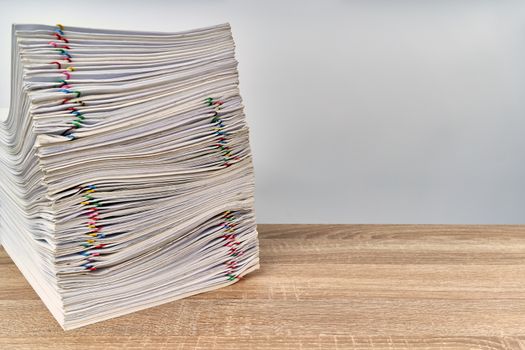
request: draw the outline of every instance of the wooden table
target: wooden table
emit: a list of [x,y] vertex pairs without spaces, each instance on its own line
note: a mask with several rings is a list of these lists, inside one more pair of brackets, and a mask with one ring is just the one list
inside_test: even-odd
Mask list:
[[525,349],[525,226],[353,225],[260,225],[261,269],[238,283],[228,287],[69,332],[63,332],[4,251],[0,251],[0,349],[121,349],[294,349]]

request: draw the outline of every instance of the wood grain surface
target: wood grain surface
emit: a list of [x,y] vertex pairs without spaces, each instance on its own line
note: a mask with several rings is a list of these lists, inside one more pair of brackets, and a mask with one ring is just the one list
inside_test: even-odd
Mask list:
[[261,257],[261,269],[232,286],[64,333],[4,251],[0,249],[0,349],[241,349],[525,349],[525,226],[374,225],[259,225]]

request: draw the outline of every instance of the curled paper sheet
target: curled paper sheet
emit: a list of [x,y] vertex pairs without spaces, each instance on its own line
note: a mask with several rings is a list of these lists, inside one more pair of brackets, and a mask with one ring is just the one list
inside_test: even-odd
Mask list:
[[254,178],[248,128],[238,87],[237,63],[230,26],[226,24],[173,33],[120,31],[58,26],[35,25],[13,25],[11,105],[7,120],[0,122],[0,161],[1,238],[5,249],[63,328],[71,329],[232,284],[259,267],[258,244],[254,210]]

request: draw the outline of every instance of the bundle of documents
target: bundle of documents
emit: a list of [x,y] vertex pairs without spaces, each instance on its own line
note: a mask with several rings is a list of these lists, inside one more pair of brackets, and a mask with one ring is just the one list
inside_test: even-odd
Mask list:
[[5,249],[63,328],[71,329],[232,284],[259,266],[257,233],[253,207],[254,179],[248,129],[238,88],[237,64],[230,26],[225,24],[181,32],[169,33],[107,30],[59,26],[35,25],[13,25],[11,105],[8,117],[0,126],[0,239]]

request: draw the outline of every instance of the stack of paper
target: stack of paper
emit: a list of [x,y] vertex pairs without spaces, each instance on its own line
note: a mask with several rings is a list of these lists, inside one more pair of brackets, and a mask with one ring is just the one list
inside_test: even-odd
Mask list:
[[138,32],[38,25],[13,25],[11,111],[0,129],[0,161],[1,239],[4,247],[58,321],[67,330],[231,284],[259,267],[257,234],[253,206],[254,178],[248,131],[239,94],[237,65],[230,25],[221,25],[175,33]]

